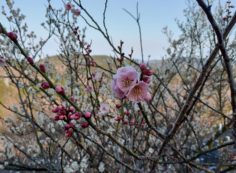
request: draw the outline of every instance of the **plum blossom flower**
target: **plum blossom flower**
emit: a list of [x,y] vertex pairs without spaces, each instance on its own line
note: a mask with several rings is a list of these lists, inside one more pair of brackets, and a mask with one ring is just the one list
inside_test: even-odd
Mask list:
[[127,95],[127,98],[131,101],[138,102],[142,101],[146,101],[150,100],[150,96],[151,96],[148,90],[148,84],[142,81],[139,81],[129,92]]
[[119,87],[117,85],[117,80],[116,76],[117,75],[113,76],[112,85],[112,90],[115,96],[116,97],[120,99],[124,98],[125,97],[125,93],[119,89]]
[[117,76],[116,83],[117,81],[117,86],[122,92],[127,93],[130,89],[131,88],[135,85],[138,80],[138,74],[136,70],[132,67],[122,67],[117,70]]
[[117,73],[113,76],[112,85],[112,90],[116,97],[120,99],[122,99],[126,97],[130,101],[137,102],[144,101],[148,101],[152,98],[150,93],[149,92],[148,85],[151,81],[151,76],[153,72],[150,69],[149,70],[145,64],[141,64],[140,67],[141,71],[141,75],[139,75],[137,71],[132,67],[122,67],[117,70]]
[[105,103],[101,103],[100,105],[99,114],[101,115],[105,115],[109,113],[109,108],[110,108],[109,104]]

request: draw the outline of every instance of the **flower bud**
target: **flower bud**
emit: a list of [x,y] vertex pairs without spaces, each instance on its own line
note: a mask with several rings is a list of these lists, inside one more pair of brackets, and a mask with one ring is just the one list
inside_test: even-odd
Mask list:
[[153,71],[149,69],[146,69],[142,71],[144,75],[150,76],[153,75]]
[[89,123],[87,122],[82,122],[81,125],[82,128],[87,128],[89,125]]
[[16,40],[17,42],[17,34],[14,32],[8,32],[7,35],[11,40],[15,42]]
[[141,62],[140,67],[141,71],[148,69],[147,68],[146,64],[142,63]]
[[47,89],[51,87],[50,86],[48,82],[42,82],[41,84],[41,88],[43,89]]
[[46,73],[46,68],[44,64],[40,64],[39,67],[39,68],[42,73]]
[[116,108],[119,109],[123,106],[120,104],[116,104]]
[[64,88],[63,87],[58,85],[58,87],[57,85],[55,89],[58,94],[64,95],[65,93]]
[[26,58],[29,64],[33,65],[34,63],[34,61],[32,57],[28,57]]
[[145,74],[142,78],[143,81],[148,84],[151,82],[151,77],[146,75]]
[[72,9],[72,7],[71,3],[67,2],[69,3],[65,4],[65,9],[68,11]]
[[73,134],[73,129],[71,128],[67,130],[66,133],[66,137],[71,137]]
[[121,116],[117,116],[115,119],[115,121],[119,121],[118,122],[123,119],[122,118]]
[[86,112],[84,115],[84,117],[88,119],[89,118],[91,118],[91,113],[90,112]]

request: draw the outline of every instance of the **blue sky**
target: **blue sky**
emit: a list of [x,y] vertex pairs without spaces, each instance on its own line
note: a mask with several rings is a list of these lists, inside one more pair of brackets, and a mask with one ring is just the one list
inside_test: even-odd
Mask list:
[[[134,46],[134,55],[136,59],[141,57],[139,45],[138,28],[134,21],[124,12],[123,7],[132,13],[136,13],[136,3],[139,2],[139,10],[141,14],[141,22],[143,35],[144,53],[146,59],[150,54],[152,59],[160,59],[164,54],[167,47],[167,40],[162,31],[163,27],[167,26],[178,36],[178,29],[174,19],[183,20],[183,9],[186,8],[186,0],[108,0],[107,20],[108,30],[110,33],[115,44],[117,45],[121,39],[125,42],[126,53],[129,53],[130,48]],[[46,34],[42,29],[40,23],[44,21],[45,9],[47,2],[46,0],[15,0],[15,6],[20,8],[25,15],[29,26],[31,30],[35,31],[38,36],[44,37]],[[88,27],[87,32],[87,40],[89,43],[92,39],[92,46],[93,54],[100,54],[113,55],[112,49],[108,45],[99,33]],[[83,4],[87,7],[88,11],[93,15],[96,20],[101,21],[102,13],[104,4],[104,0],[82,0]],[[57,44],[52,39],[44,50],[45,53],[51,55],[58,54]],[[52,3],[58,8],[63,6],[60,0],[51,0]],[[7,26],[9,26],[5,20],[2,22]],[[232,0],[233,4],[236,5],[235,0]],[[227,0],[220,0],[223,3]],[[81,27],[85,26],[83,23]]]

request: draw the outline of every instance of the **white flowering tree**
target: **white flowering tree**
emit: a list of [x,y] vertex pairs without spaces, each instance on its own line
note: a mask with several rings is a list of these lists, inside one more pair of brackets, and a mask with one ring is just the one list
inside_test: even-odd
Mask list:
[[[229,36],[236,22],[236,16],[231,2],[227,0],[225,7],[219,6],[214,10],[210,9],[216,2],[206,2],[202,0],[190,1],[185,11],[186,22],[177,21],[182,33],[178,39],[173,39],[167,27],[164,31],[168,38],[170,45],[167,51],[165,58],[157,63],[144,61],[139,11],[136,16],[126,11],[138,24],[142,61],[137,61],[133,55],[133,49],[130,53],[124,51],[125,44],[122,40],[117,46],[112,40],[106,25],[106,13],[108,6],[108,0],[104,0],[104,8],[102,25],[96,21],[83,5],[81,1],[71,0],[64,2],[62,9],[56,9],[48,0],[48,6],[46,10],[46,21],[42,25],[48,32],[48,37],[36,42],[36,35],[28,30],[24,15],[15,7],[13,2],[6,1],[7,5],[2,8],[2,13],[12,27],[7,29],[0,20],[0,62],[1,66],[0,97],[2,119],[0,158],[1,169],[24,171],[59,172],[224,172],[235,171],[236,157],[235,149],[236,127],[236,87],[234,74],[235,60],[235,44],[233,35]],[[86,41],[84,26],[78,26],[77,17],[85,21],[86,25],[101,34],[114,52],[114,56],[100,58],[90,55],[94,46]],[[51,38],[58,38],[60,49],[58,55],[41,59],[42,49]]]

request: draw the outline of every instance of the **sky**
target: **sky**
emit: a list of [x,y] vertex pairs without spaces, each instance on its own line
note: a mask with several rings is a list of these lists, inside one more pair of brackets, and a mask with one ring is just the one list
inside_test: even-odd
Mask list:
[[[184,20],[183,11],[187,6],[186,0],[108,0],[107,21],[108,31],[112,37],[113,42],[118,45],[120,40],[124,41],[124,51],[128,54],[132,46],[134,49],[134,57],[139,60],[141,57],[139,41],[138,28],[135,22],[123,9],[125,9],[135,14],[137,1],[138,3],[141,16],[140,24],[141,22],[142,31],[144,54],[146,60],[150,54],[151,59],[161,59],[165,53],[165,51],[168,46],[167,38],[163,33],[163,28],[167,26],[178,37],[179,31],[175,19]],[[47,0],[15,0],[15,6],[21,9],[22,13],[26,15],[26,19],[30,29],[34,31],[39,37],[45,37],[46,33],[40,25],[44,20],[45,12],[45,8],[47,5]],[[112,48],[108,46],[101,34],[91,28],[87,28],[86,35],[88,42],[92,41],[92,54],[101,55],[113,55]],[[101,25],[101,19],[104,6],[104,0],[83,0],[82,2],[87,9]],[[49,55],[54,55],[58,53],[58,48],[55,40],[51,40],[44,49],[44,52]],[[51,3],[57,8],[63,7],[61,0],[51,0]],[[4,20],[2,15],[0,15],[0,19],[5,26],[9,27],[8,21]],[[86,27],[84,23],[80,22],[81,18],[78,18],[78,22],[82,25],[80,28]],[[5,4],[5,0],[0,0],[1,6]],[[227,0],[221,0],[223,4]]]

